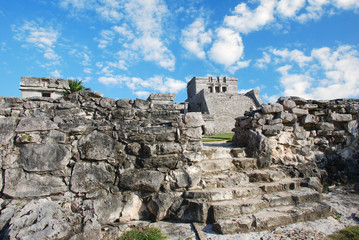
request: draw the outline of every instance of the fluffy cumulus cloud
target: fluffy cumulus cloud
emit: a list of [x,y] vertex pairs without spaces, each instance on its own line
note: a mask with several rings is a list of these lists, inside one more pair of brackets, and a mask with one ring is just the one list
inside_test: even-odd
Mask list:
[[259,29],[268,24],[274,20],[274,10],[277,4],[277,0],[261,0],[259,6],[253,10],[245,3],[241,3],[236,6],[234,10],[230,16],[226,16],[224,20],[225,25],[232,28],[241,33],[248,33]]
[[227,28],[220,28],[216,30],[217,38],[209,52],[209,56],[211,60],[217,63],[222,64],[228,67],[234,64],[239,61],[242,56],[244,47],[243,46],[242,38],[238,33],[231,29]]
[[126,84],[130,89],[135,90],[143,88],[147,89],[151,89],[157,92],[164,93],[176,93],[181,90],[185,88],[187,84],[185,82],[171,78],[165,78],[161,76],[154,76],[154,77],[144,80],[140,78],[135,78],[135,77],[128,80],[127,80]]
[[197,58],[201,59],[205,59],[206,58],[206,54],[204,50],[205,45],[211,43],[212,39],[211,37],[212,33],[211,31],[206,31],[205,26],[204,20],[202,17],[198,17],[193,23],[183,30],[182,29],[182,34],[181,43],[185,49],[187,49],[190,53],[194,54]]
[[56,54],[55,50],[55,46],[58,39],[61,33],[52,26],[44,24],[42,21],[38,22],[34,21],[26,21],[21,25],[17,26],[13,25],[12,29],[15,34],[14,37],[15,39],[24,43],[22,46],[27,47],[34,47],[38,49],[43,55],[46,59],[50,60],[52,64],[58,64],[60,57]]
[[277,65],[283,65],[276,68],[280,75],[280,83],[282,90],[282,95],[289,96],[300,96],[305,98],[318,99],[351,98],[359,96],[359,52],[351,46],[343,45],[336,49],[332,49],[325,47],[312,50],[309,56],[305,56],[304,52],[299,50],[277,49],[273,49],[267,54],[274,58]]

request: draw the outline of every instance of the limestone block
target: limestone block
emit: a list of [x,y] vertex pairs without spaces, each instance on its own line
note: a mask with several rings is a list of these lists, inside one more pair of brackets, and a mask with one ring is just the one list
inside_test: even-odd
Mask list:
[[183,131],[183,135],[184,135],[192,139],[201,139],[202,137],[202,129],[200,128],[192,128],[188,129],[184,129]]
[[141,154],[141,148],[142,150],[141,144],[137,143],[139,142],[133,142],[135,143],[131,143],[126,146],[126,150],[129,154],[133,155],[138,156]]
[[123,108],[128,109],[132,108],[132,104],[130,104],[129,99],[120,99],[116,101],[116,106],[120,108]]
[[283,132],[279,135],[278,139],[278,143],[280,144],[287,145],[292,145],[294,140],[293,135],[292,133],[288,132]]
[[283,124],[278,124],[274,125],[264,125],[263,128],[263,134],[270,136],[276,135],[280,133],[283,129],[284,128]]
[[202,117],[202,113],[198,112],[190,112],[184,115],[184,119],[185,127],[188,128],[204,126],[205,124],[205,123]]
[[110,98],[106,97],[105,97],[101,99],[99,104],[100,106],[108,109],[113,109],[111,108],[115,107],[116,103],[115,99]]
[[168,209],[170,208],[174,201],[174,197],[172,193],[159,193],[157,194],[152,196],[151,199],[147,205],[147,207],[151,215],[150,216],[152,221],[160,221],[166,217]]
[[0,118],[0,145],[5,145],[9,143],[14,136],[15,134],[14,129],[15,131],[16,123],[17,123],[16,118]]
[[16,213],[9,223],[9,234],[10,239],[21,239],[25,240],[36,239],[68,239],[76,232],[81,230],[81,214],[75,214],[68,210],[63,208],[55,202],[45,199],[40,199],[38,200],[33,200],[22,208],[19,212]]
[[310,114],[309,114],[305,116],[303,120],[303,124],[305,125],[309,125],[316,124],[319,122],[319,118],[317,116]]
[[63,168],[68,164],[71,157],[71,148],[69,145],[47,144],[26,144],[20,147],[20,164],[26,171],[33,172],[54,171]]
[[179,170],[172,171],[171,175],[176,182],[176,184],[179,188],[196,186],[199,182],[201,179],[202,171],[200,167],[196,166],[186,166]]
[[95,213],[97,216],[97,220],[102,224],[106,224],[115,222],[119,218],[123,208],[122,198],[121,194],[112,194],[98,199],[94,199],[93,201],[93,205]]
[[53,130],[58,129],[58,126],[47,117],[32,117],[30,118],[26,117],[22,117],[16,129],[16,132],[25,132],[38,131],[42,131]]
[[92,163],[86,162],[76,162],[75,166],[74,166],[71,178],[71,190],[74,192],[79,192],[84,193],[91,192],[102,189],[107,189],[114,185],[113,184],[115,179],[115,171],[112,166],[103,162]]
[[286,101],[285,99],[282,103],[282,104],[284,108],[284,109],[288,110],[292,109],[296,107],[296,103],[292,100],[288,99]]
[[281,112],[280,117],[283,121],[283,123],[292,123],[296,121],[297,119],[297,115],[285,112]]
[[135,190],[147,192],[155,192],[159,191],[159,189],[164,178],[164,175],[160,172],[158,171],[146,170],[130,169],[132,170],[128,170],[122,174],[121,173],[120,180],[120,188],[131,190]]
[[182,148],[181,148],[180,144],[171,142],[166,142],[168,143],[163,143],[159,145],[159,149],[161,154],[167,154],[178,153],[182,152]]
[[34,197],[47,196],[62,193],[68,190],[66,185],[61,178],[56,177],[52,176],[43,176],[35,174],[25,172],[21,169],[5,169],[5,184],[4,188],[3,193],[8,196],[17,198]]
[[273,113],[282,112],[283,110],[283,106],[279,103],[275,103],[273,104],[263,104],[262,107],[262,112],[267,114],[268,113]]
[[304,105],[303,108],[306,109],[313,110],[318,108],[318,105],[316,104],[308,103]]
[[151,103],[149,101],[145,101],[141,99],[136,99],[134,105],[137,109],[138,108],[142,110],[146,110],[149,109]]
[[79,151],[82,159],[95,160],[103,160],[112,159],[114,158],[115,148],[115,142],[113,138],[103,133],[99,132],[95,130],[91,133],[87,135],[82,136],[79,141],[78,146]]
[[207,220],[208,208],[207,204],[203,202],[198,202],[190,200],[183,200],[182,204],[175,214],[176,214],[176,218],[184,222],[204,222]]
[[335,113],[331,113],[329,116],[329,120],[336,122],[348,122],[352,120],[352,115],[350,114],[343,114]]
[[333,123],[324,122],[320,122],[317,126],[319,130],[322,130],[333,131],[335,128]]
[[267,123],[270,125],[282,124],[283,122],[281,118],[277,118],[272,120],[271,120]]
[[136,220],[144,219],[148,218],[148,211],[146,207],[138,195],[133,192],[125,192],[124,195],[124,204],[120,219],[120,222],[126,222]]
[[84,91],[80,91],[79,94],[80,95],[85,98],[87,99],[94,98],[101,98],[103,97],[103,93],[95,91],[90,90],[86,90]]
[[348,132],[352,135],[356,137],[358,136],[359,132],[358,125],[359,125],[357,120],[352,120],[354,121],[347,122],[349,123],[345,125],[345,127],[347,131]]
[[294,107],[291,111],[292,113],[298,116],[302,116],[310,114],[309,113],[307,109],[295,108]]

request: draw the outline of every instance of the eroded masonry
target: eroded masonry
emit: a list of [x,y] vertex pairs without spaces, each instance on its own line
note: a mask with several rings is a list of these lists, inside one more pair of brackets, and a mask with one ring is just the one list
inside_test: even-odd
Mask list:
[[174,103],[174,94],[152,94],[148,100],[113,99],[104,97],[100,92],[84,91],[56,99],[45,97],[19,98],[0,98],[0,180],[1,196],[0,239],[37,239],[45,236],[50,239],[114,239],[120,235],[130,221],[138,220],[212,223],[215,231],[224,234],[259,231],[291,223],[324,218],[332,214],[331,207],[321,200],[323,180],[344,182],[353,181],[358,175],[358,126],[359,100],[314,101],[297,98],[281,98],[275,104],[264,104],[236,119],[234,144],[216,145],[205,145],[201,143],[202,131],[205,123],[200,112],[185,112],[186,104]]

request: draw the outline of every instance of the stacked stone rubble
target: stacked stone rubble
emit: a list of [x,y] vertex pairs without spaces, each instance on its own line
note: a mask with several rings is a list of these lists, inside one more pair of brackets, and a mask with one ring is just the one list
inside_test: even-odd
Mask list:
[[317,166],[327,171],[322,173],[329,175],[330,179],[338,180],[346,182],[349,176],[356,176],[359,171],[358,122],[359,100],[342,99],[327,101],[321,101],[307,100],[296,97],[283,97],[278,99],[277,103],[271,104],[263,104],[261,109],[255,111],[247,112],[244,117],[237,118],[236,124],[234,129],[235,135],[233,140],[235,145],[242,146],[246,146],[248,151],[251,155],[259,158],[259,164],[267,166],[274,163],[300,167],[311,166]]
[[1,215],[0,220],[1,238],[20,239],[34,239],[42,233],[52,237],[48,239],[61,239],[76,235],[75,239],[101,239],[101,229],[106,224],[142,219],[160,220],[169,216],[169,208],[175,213],[182,203],[181,196],[182,192],[198,183],[201,176],[201,170],[193,164],[191,159],[202,149],[201,138],[203,121],[199,113],[182,114],[184,105],[172,102],[174,96],[152,96],[157,101],[132,100],[126,99],[116,100],[104,97],[99,92],[85,91],[55,100],[38,97],[25,99],[19,98],[0,98],[0,161]]

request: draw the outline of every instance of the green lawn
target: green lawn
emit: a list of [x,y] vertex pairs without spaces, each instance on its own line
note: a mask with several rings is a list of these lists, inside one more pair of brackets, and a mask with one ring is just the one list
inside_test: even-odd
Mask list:
[[350,226],[346,228],[335,233],[331,235],[329,235],[327,239],[334,240],[359,240],[359,226]]
[[220,133],[222,134],[218,134],[213,136],[203,136],[202,138],[202,142],[209,142],[224,141],[231,142],[234,135],[234,133]]

